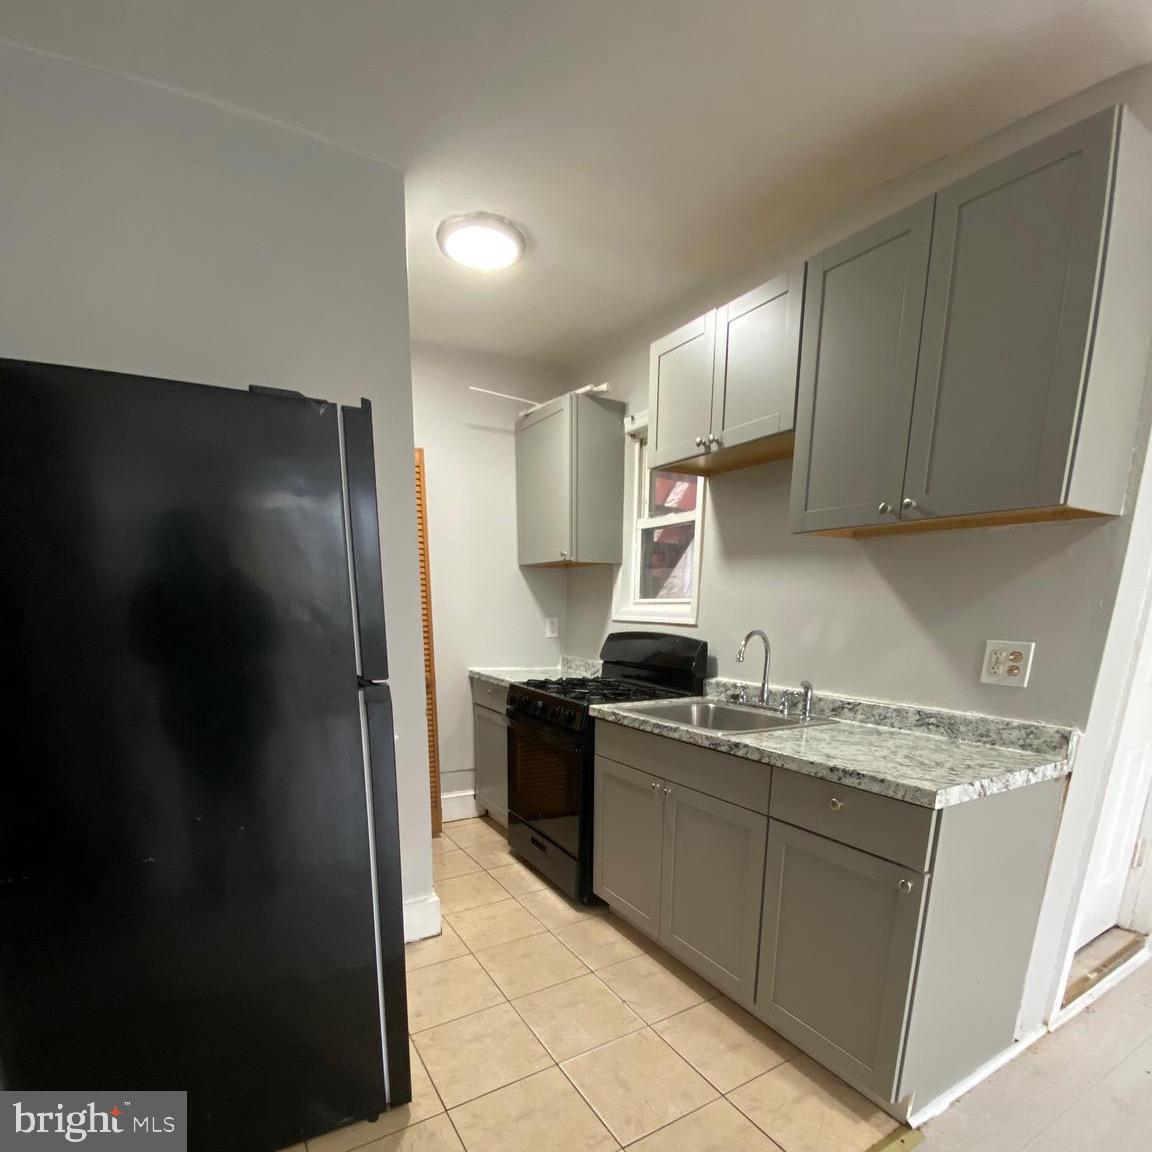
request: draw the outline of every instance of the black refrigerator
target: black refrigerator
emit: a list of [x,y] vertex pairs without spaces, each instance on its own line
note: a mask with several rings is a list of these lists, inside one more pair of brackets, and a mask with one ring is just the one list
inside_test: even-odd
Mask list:
[[239,390],[0,359],[0,751],[0,1089],[187,1089],[191,1148],[270,1152],[410,1100],[395,774],[370,406],[346,407],[271,389]]

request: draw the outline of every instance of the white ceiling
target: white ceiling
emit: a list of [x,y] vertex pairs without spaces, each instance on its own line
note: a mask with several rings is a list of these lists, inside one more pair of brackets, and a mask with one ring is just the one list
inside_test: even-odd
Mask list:
[[[1152,56],[1152,4],[1141,0],[549,0],[0,0],[0,37],[223,100],[406,170],[413,337],[568,364],[728,264],[739,263],[791,229],[808,225],[862,191]],[[438,254],[433,233],[441,217],[475,209],[492,210],[522,223],[531,240],[527,258],[511,272],[484,276],[455,267]]]

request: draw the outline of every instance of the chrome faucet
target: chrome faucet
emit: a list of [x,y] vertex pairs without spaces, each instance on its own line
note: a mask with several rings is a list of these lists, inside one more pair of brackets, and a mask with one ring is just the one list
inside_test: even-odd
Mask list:
[[[758,636],[763,642],[765,654],[762,679],[758,698],[756,702],[757,706],[777,711],[786,718],[789,714],[793,696],[798,694],[801,719],[806,722],[811,719],[814,690],[811,682],[807,680],[800,681],[800,692],[796,694],[785,692],[782,696],[781,704],[774,709],[769,703],[769,678],[771,658],[771,649],[769,640],[765,632],[759,629],[753,629],[746,634],[736,655],[737,662],[743,662],[749,640]],[[745,699],[741,692],[739,699]]]
[[771,657],[770,641],[765,632],[759,629],[753,629],[747,633],[741,643],[736,656],[737,662],[744,662],[746,646],[751,638],[758,637],[763,641],[764,649],[764,659],[763,672],[759,696],[757,703],[766,708],[769,703],[769,676]]

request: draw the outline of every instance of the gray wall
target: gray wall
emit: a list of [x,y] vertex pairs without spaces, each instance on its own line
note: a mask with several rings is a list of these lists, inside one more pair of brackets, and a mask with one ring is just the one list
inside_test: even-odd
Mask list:
[[[707,500],[698,628],[687,630],[708,640],[720,674],[754,680],[758,672],[733,661],[739,638],[754,625],[767,629],[775,647],[773,682],[793,685],[806,676],[823,690],[1084,726],[1086,720],[1128,539],[1130,516],[1108,521],[1009,527],[861,541],[793,536],[786,525],[791,462],[779,462],[712,479]],[[1115,102],[1125,102],[1146,126],[1152,124],[1152,65],[1121,75],[969,148],[890,183],[812,235],[783,237],[775,249],[724,275],[629,332],[599,360],[580,366],[571,383],[605,379],[633,412],[647,408],[648,346],[652,340],[788,267],[791,261],[817,251],[994,159]],[[569,574],[568,652],[593,655],[611,624],[613,571],[587,568]],[[1030,686],[1023,690],[981,686],[978,677],[984,641],[991,638],[1033,640],[1038,644]]]
[[[412,344],[413,399],[416,443],[425,453],[442,786],[444,793],[474,789],[471,705],[466,669],[470,666],[557,666],[563,649],[566,584],[563,570],[522,569],[517,565],[515,485],[514,422],[523,405],[470,391],[472,385],[540,401],[564,392],[566,384],[559,370],[525,361],[419,343]],[[545,640],[544,617],[559,617],[562,638]]]
[[405,897],[439,925],[432,888],[422,664],[416,556],[402,180],[398,172],[295,133],[158,87],[0,45],[0,354],[239,387],[258,381],[354,403],[363,395],[374,401],[385,592],[395,705]]

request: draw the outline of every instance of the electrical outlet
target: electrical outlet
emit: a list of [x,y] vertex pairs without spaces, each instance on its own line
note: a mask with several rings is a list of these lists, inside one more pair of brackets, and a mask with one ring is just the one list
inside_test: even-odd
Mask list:
[[1021,688],[1026,687],[1029,680],[1035,647],[1035,642],[990,640],[986,644],[980,679],[982,683]]
[[558,617],[553,616],[545,617],[545,638],[551,639],[558,638],[559,634],[559,624]]

